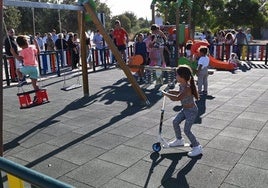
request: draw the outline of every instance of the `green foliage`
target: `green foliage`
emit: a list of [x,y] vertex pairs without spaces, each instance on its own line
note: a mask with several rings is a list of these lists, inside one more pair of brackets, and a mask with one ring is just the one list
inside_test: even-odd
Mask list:
[[6,7],[8,8],[4,9],[4,20],[7,27],[7,29],[12,28],[14,28],[16,31],[21,22],[21,18],[22,16],[20,12],[17,8],[13,7]]
[[[190,10],[189,7],[188,0],[181,0],[179,11],[177,1],[168,2],[161,0],[155,0],[156,13],[163,17],[165,22],[172,24],[176,24],[176,12],[179,12],[180,23],[188,23],[190,19],[193,32],[196,26],[202,30],[207,28],[213,31],[218,29],[242,27],[251,27],[253,31],[258,30],[264,26],[268,27],[268,3],[261,8],[260,8],[264,1],[262,0],[192,0],[192,7]],[[35,9],[20,7],[8,7],[4,11],[4,17],[7,27],[13,27],[16,31],[17,34],[25,34],[23,33],[33,34],[33,10],[34,12],[34,17],[35,31],[43,33],[50,32],[54,28],[58,31],[65,30],[74,32],[78,32],[78,17],[76,11],[43,9],[35,8]],[[124,12],[123,14],[112,17],[110,9],[106,3],[100,3],[100,0],[90,0],[97,13],[104,13],[105,17],[105,27],[107,31],[115,26],[113,23],[115,19],[119,19],[129,34],[134,33],[133,35],[142,31],[150,28],[150,21],[143,18],[137,18],[134,12]],[[97,28],[87,14],[85,16],[86,21],[85,29],[93,31]],[[77,0],[62,0],[61,4],[77,4]],[[57,0],[40,0],[40,2],[46,2],[57,3]]]

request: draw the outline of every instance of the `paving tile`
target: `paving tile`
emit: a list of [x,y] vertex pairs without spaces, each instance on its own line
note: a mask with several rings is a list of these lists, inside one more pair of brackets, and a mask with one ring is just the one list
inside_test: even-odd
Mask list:
[[100,187],[105,184],[118,175],[126,169],[125,167],[97,159],[93,159],[95,160],[90,161],[82,166],[66,174],[67,177],[74,179],[82,183],[92,185],[90,186],[96,187]]
[[140,149],[151,151],[152,151],[152,145],[159,140],[157,140],[157,136],[154,136],[145,134],[141,134],[137,136],[131,139],[130,139],[126,142],[123,144],[130,146]]
[[78,165],[81,165],[104,153],[106,150],[92,146],[91,146],[81,143],[78,144],[69,146],[69,147],[66,146],[60,153],[56,154],[56,157],[60,158]]
[[63,182],[67,183],[75,187],[76,188],[93,188],[95,187],[88,185],[90,184],[85,184],[78,181],[80,180],[73,179],[69,177],[65,176],[62,176],[57,179]]
[[206,127],[212,128],[214,129],[218,129],[222,130],[223,129],[230,123],[229,121],[221,120],[213,118],[205,117],[206,118],[202,118],[201,126]]
[[98,157],[100,159],[107,161],[123,166],[128,167],[132,165],[141,159],[149,153],[148,151],[143,150],[127,146],[121,145],[109,151]]
[[56,149],[57,151],[57,147],[53,146],[43,143],[38,145],[37,145],[28,149],[26,149],[14,154],[13,156],[27,161],[30,162],[43,160],[49,157],[51,157],[51,153],[53,153]]
[[115,178],[113,179],[106,184],[101,187],[104,188],[140,188],[142,187],[134,184],[129,183],[125,181],[120,180],[120,179]]
[[64,160],[58,158],[52,157],[42,161],[31,168],[37,171],[50,176],[54,178],[58,178],[63,175],[77,168],[79,166]]
[[223,183],[220,187],[221,188],[241,188],[238,186],[232,185],[227,183]]
[[75,125],[71,125],[61,122],[56,122],[51,125],[42,129],[42,133],[46,133],[50,135],[57,136],[61,136],[59,135],[65,134],[79,128],[80,127],[73,126]]
[[225,136],[229,137],[242,139],[246,140],[251,141],[255,138],[258,133],[258,131],[254,130],[247,129],[234,127],[227,127],[227,128],[223,130],[220,134],[221,136]]
[[264,127],[265,122],[251,119],[243,118],[239,117],[237,118],[229,124],[231,125],[229,126],[242,128],[255,130],[259,131],[258,130],[262,129],[263,125]]
[[116,177],[124,181],[143,187],[153,188],[158,187],[166,176],[171,176],[174,172],[174,168],[173,171],[168,169],[168,168],[157,164],[153,164],[149,162],[143,161],[141,160],[126,170],[118,176]]
[[202,125],[194,124],[192,127],[192,131],[193,133],[197,138],[209,140],[213,138],[220,133],[221,130],[212,128],[204,127]]
[[147,130],[147,128],[139,126],[127,125],[123,125],[121,126],[120,126],[110,131],[109,132],[109,133],[118,135],[127,137],[132,138],[142,133]]
[[268,133],[268,124],[266,124],[266,125],[257,136],[253,141],[250,146],[250,148],[256,149],[264,151],[268,151],[268,141],[267,137]]
[[113,134],[105,133],[95,136],[88,139],[83,143],[98,147],[102,148],[107,150],[112,149],[121,144],[125,143],[130,138],[122,136]]
[[162,182],[162,186],[160,186],[161,188],[172,187],[179,187],[177,186],[184,188],[192,187],[205,188],[212,188],[219,187],[224,179],[227,175],[228,171],[223,170],[216,168],[211,167],[197,163],[196,162],[195,160],[190,160],[185,166],[170,177],[168,177]]
[[227,112],[216,110],[213,111],[206,116],[206,117],[218,119],[222,120],[231,121],[235,118],[236,118],[238,114],[236,114],[232,112]]
[[51,145],[57,146],[60,147],[69,145],[73,143],[74,144],[80,141],[83,136],[83,135],[73,132],[71,132],[61,135],[58,136],[46,142],[47,143]]
[[217,110],[225,112],[230,112],[235,114],[239,114],[244,111],[245,111],[247,107],[238,106],[235,104],[230,105],[232,104],[224,104],[222,105],[218,108],[217,109]]
[[254,149],[248,149],[244,154],[240,160],[239,163],[240,163],[251,166],[258,168],[264,169],[268,171],[268,162],[267,164],[268,158],[268,152],[256,150]]
[[261,188],[268,187],[268,171],[266,170],[260,169],[242,164],[237,164],[225,180],[224,182],[227,183],[241,187],[254,188]]
[[246,150],[250,144],[251,142],[246,140],[229,137],[222,136],[218,135],[210,141],[209,142],[206,146],[207,147],[213,148],[230,152],[239,154],[243,154]]
[[240,154],[234,153],[229,152],[212,148],[205,147],[204,149],[203,147],[203,155],[202,159],[198,161],[198,163],[221,169],[226,170],[228,171],[232,169],[235,164],[237,163],[241,156]]
[[268,120],[267,116],[268,118],[267,114],[256,113],[252,112],[243,112],[243,113],[238,116],[238,117],[242,118],[255,120],[260,121],[266,122]]

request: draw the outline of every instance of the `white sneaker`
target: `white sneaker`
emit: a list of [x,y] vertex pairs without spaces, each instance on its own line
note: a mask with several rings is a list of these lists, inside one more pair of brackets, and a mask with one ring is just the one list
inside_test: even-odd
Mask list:
[[197,156],[201,154],[202,154],[202,146],[200,145],[197,146],[192,148],[192,151],[188,152],[188,156],[191,157]]
[[176,139],[171,142],[168,143],[169,147],[175,147],[180,146],[184,146],[184,139],[183,138],[181,139]]

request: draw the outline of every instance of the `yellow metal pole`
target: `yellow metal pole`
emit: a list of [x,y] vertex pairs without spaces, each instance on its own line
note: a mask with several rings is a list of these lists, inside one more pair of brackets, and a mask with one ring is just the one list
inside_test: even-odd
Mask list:
[[142,90],[137,83],[135,79],[127,66],[123,60],[121,55],[117,48],[110,37],[106,32],[105,29],[102,24],[99,20],[94,10],[88,2],[83,3],[83,4],[86,11],[90,16],[96,27],[100,32],[114,55],[117,61],[127,77],[132,86],[140,98],[148,105],[151,104]]
[[84,12],[82,11],[78,11],[78,25],[80,37],[81,54],[82,70],[83,88],[84,96],[89,96],[88,76],[87,62],[86,59],[86,40],[85,29],[85,25]]

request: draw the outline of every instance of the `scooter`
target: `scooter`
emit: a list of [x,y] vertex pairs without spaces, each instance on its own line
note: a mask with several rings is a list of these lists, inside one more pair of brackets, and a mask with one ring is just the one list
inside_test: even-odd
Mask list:
[[[162,147],[165,148],[170,148],[170,147],[167,141],[163,138],[162,133],[162,128],[164,116],[165,108],[165,103],[166,97],[164,94],[163,101],[161,111],[160,123],[159,128],[158,137],[158,141],[152,145],[152,147],[153,151],[158,152],[160,151]],[[185,144],[181,146],[176,146],[179,147],[190,147],[192,146],[188,143],[185,143]],[[167,91],[163,90],[162,93],[164,93]]]

